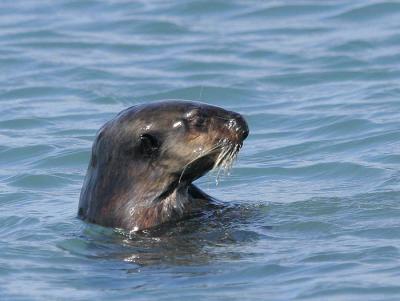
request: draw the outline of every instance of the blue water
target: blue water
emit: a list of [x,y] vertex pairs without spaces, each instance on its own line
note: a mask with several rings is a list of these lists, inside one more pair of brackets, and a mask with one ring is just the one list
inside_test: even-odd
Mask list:
[[[124,0],[26,1],[0,1],[0,300],[212,300],[400,300],[400,3],[396,1],[130,1]],[[216,185],[214,175],[204,177],[197,182],[206,192],[224,201],[227,207],[210,215],[194,218],[156,232],[139,234],[129,238],[114,230],[87,224],[76,218],[78,199],[96,129],[124,108],[139,103],[170,98],[198,100],[242,113],[248,121],[251,132],[231,173]]]

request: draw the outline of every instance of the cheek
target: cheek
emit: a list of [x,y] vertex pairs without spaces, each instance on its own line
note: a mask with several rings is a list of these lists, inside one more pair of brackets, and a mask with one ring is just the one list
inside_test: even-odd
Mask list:
[[194,145],[191,143],[176,143],[169,148],[168,154],[166,154],[165,159],[168,160],[168,164],[171,168],[173,170],[177,171],[182,169],[186,165],[200,156],[202,151],[201,149],[201,145]]
[[177,139],[172,138],[168,141],[170,142],[164,144],[163,149],[164,151],[162,155],[164,160],[165,159],[171,161],[178,162],[178,164],[181,164],[186,161],[186,158],[189,157],[193,150],[192,146],[188,143],[182,143],[182,141]]
[[181,134],[175,133],[176,135],[168,137],[168,138],[163,147],[164,151],[164,159],[167,159],[171,161],[178,162],[178,164],[186,164],[191,161],[198,157],[203,155],[210,151],[218,142],[219,138],[215,139],[215,135],[209,132],[205,133],[194,131],[190,133],[186,132]]
[[215,146],[218,142],[220,138],[219,135],[219,133],[211,130],[210,130],[205,133],[202,133],[193,141],[197,147],[201,148],[205,151],[209,150]]

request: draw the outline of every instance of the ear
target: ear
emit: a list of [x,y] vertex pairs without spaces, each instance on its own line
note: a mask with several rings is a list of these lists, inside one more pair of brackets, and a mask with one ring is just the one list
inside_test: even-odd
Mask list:
[[143,154],[147,156],[150,156],[156,153],[160,147],[158,139],[154,136],[150,134],[146,133],[147,134],[142,134],[140,137],[140,147]]

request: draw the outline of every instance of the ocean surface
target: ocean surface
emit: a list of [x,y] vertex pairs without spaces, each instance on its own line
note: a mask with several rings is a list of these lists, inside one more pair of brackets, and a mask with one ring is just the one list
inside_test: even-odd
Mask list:
[[[0,1],[0,300],[355,300],[400,300],[400,1],[213,1],[43,0]],[[204,176],[196,183],[209,194],[224,202],[225,207],[208,216],[199,216],[156,231],[141,233],[129,237],[118,231],[84,223],[76,217],[80,191],[90,155],[91,144],[99,127],[127,106],[163,99],[198,100],[244,114],[250,126],[250,134],[230,175],[222,177],[217,186],[215,175]]]

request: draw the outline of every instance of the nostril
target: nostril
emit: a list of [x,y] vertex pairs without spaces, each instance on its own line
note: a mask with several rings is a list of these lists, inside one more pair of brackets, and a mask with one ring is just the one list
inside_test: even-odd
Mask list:
[[249,133],[249,129],[247,123],[244,119],[240,114],[235,114],[234,118],[231,118],[227,123],[228,128],[232,129],[240,135],[242,135],[241,136],[243,140],[247,137]]

